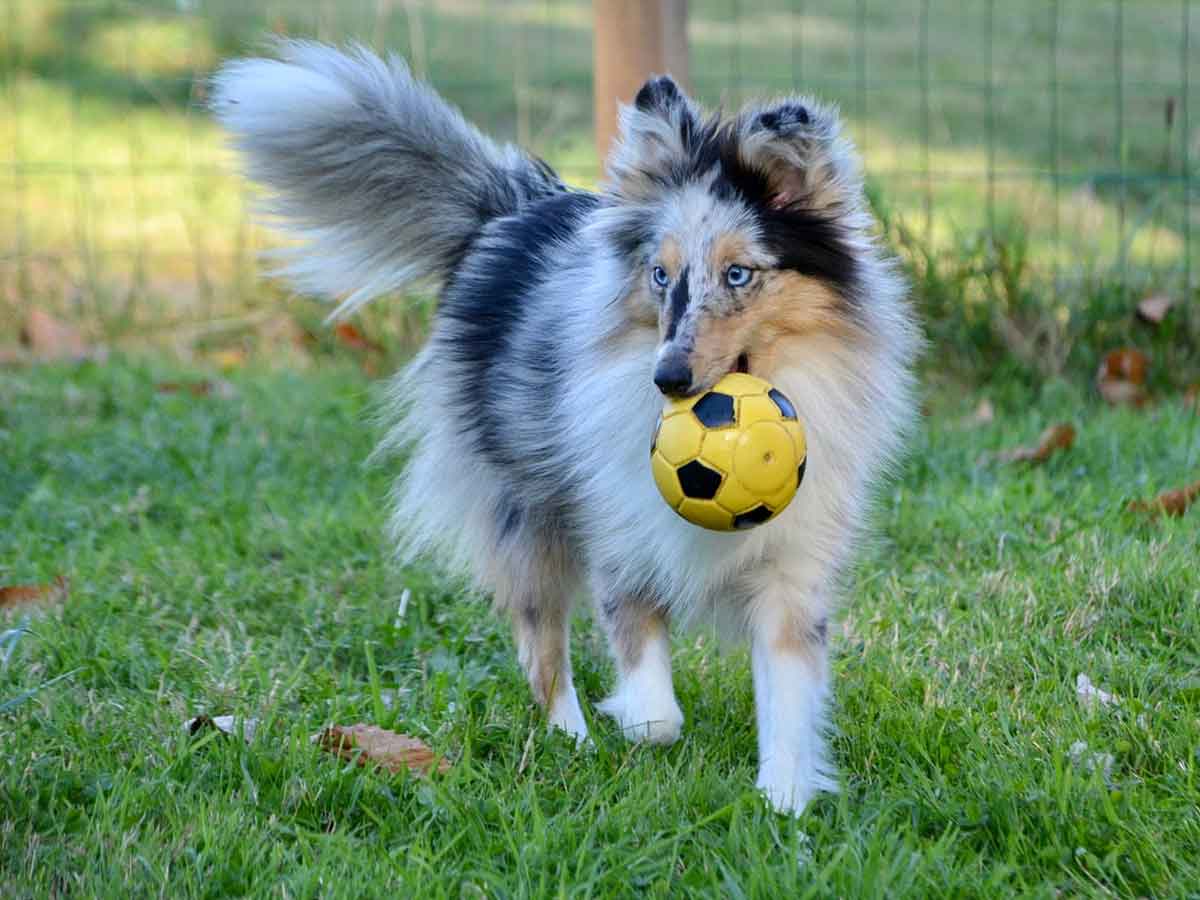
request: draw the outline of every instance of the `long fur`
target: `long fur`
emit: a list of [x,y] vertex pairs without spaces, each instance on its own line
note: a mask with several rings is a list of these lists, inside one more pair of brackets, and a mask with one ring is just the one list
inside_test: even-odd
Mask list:
[[394,56],[385,61],[360,47],[345,53],[307,40],[279,42],[279,59],[243,59],[226,64],[214,78],[212,106],[219,120],[235,137],[252,179],[273,189],[268,209],[302,245],[286,253],[283,271],[303,291],[343,298],[334,315],[348,315],[369,300],[427,277],[445,277],[454,269],[483,222],[514,211],[525,202],[563,189],[551,169],[511,146],[499,146],[482,135],[426,85],[415,80],[404,61]]
[[[912,362],[921,343],[896,266],[878,247],[862,196],[857,160],[832,110],[803,97],[749,107],[731,118],[707,117],[667,78],[651,80],[622,114],[620,140],[608,162],[608,181],[598,194],[569,191],[544,164],[482,136],[396,59],[288,41],[275,58],[232,62],[217,75],[214,108],[242,152],[248,173],[270,191],[272,211],[299,240],[285,271],[301,289],[341,298],[340,314],[422,277],[441,281],[441,301],[429,342],[391,388],[391,425],[381,451],[406,451],[409,459],[393,490],[392,532],[405,558],[434,554],[512,612],[521,661],[552,722],[582,736],[587,730],[570,678],[566,639],[570,597],[577,585],[588,583],[612,640],[621,683],[603,707],[633,738],[673,740],[684,720],[671,692],[666,619],[716,616],[749,636],[753,648],[761,762],[759,786],[779,809],[801,809],[814,791],[835,785],[822,738],[828,689],[825,636],[840,577],[863,530],[872,491],[898,453],[914,417]],[[767,527],[732,534],[707,532],[682,520],[659,499],[646,453],[663,400],[655,384],[656,365],[668,356],[689,361],[693,389],[704,389],[741,359],[791,398],[808,432],[808,476],[792,504]],[[737,292],[722,281],[724,247],[756,271],[753,290]],[[659,295],[648,275],[655,264],[671,269],[672,288]]]

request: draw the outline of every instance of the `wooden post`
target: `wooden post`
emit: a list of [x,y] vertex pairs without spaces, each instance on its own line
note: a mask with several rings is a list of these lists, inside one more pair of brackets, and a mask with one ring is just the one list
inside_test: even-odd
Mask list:
[[665,72],[673,76],[682,87],[688,89],[690,68],[689,63],[687,34],[688,12],[688,0],[662,0],[662,41]]
[[606,156],[616,131],[617,103],[630,102],[646,79],[653,74],[670,74],[685,88],[688,80],[687,16],[687,0],[594,0],[594,117],[597,152],[602,161]]

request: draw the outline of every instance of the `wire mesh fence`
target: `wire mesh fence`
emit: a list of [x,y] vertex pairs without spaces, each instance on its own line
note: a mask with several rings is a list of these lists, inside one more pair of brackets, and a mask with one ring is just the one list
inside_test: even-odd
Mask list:
[[[269,33],[362,43],[398,52],[487,132],[531,147],[577,184],[595,184],[600,170],[592,132],[592,6],[586,2],[474,0],[347,0],[299,3],[276,0],[0,0],[0,297],[9,323],[30,299],[112,327],[137,327],[238,314],[279,300],[258,278],[258,255],[271,238],[251,223],[252,192],[235,174],[231,156],[204,108],[207,77],[222,58],[259,49]],[[1082,282],[1103,282],[1121,293],[1159,289],[1192,297],[1197,280],[1198,208],[1200,17],[1189,0],[792,0],[788,2],[692,0],[688,20],[691,89],[704,103],[732,108],[748,97],[800,90],[838,103],[865,158],[873,200],[914,265],[939,253],[970,253],[973,246],[1004,246],[1053,298]]]

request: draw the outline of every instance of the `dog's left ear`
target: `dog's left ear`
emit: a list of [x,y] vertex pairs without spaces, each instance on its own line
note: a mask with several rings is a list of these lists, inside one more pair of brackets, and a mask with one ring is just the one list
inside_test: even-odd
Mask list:
[[768,188],[767,204],[780,209],[800,203],[810,210],[832,210],[854,201],[859,191],[860,179],[856,155],[848,141],[841,136],[839,118],[834,110],[806,99],[793,98],[763,107],[754,107],[743,111],[737,121],[738,136],[737,149],[740,164],[765,175]]

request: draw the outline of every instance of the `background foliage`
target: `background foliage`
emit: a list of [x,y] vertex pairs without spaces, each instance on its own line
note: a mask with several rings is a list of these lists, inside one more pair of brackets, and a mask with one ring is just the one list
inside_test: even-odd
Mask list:
[[[1193,352],[1200,323],[1195,296],[1200,217],[1195,175],[1200,159],[1200,17],[1189,0],[1017,0],[997,5],[993,0],[801,0],[748,3],[697,0],[691,4],[689,36],[693,89],[705,102],[732,107],[748,97],[800,89],[839,103],[863,155],[888,236],[913,273],[934,336],[955,359],[974,368],[1010,363],[1037,376],[1095,363],[1086,348],[1131,337],[1132,302],[1151,291],[1168,291],[1180,307],[1162,344]],[[282,307],[278,289],[258,280],[257,252],[271,239],[247,220],[251,199],[203,106],[208,75],[222,58],[259,49],[269,33],[358,41],[399,52],[489,133],[527,145],[578,183],[594,184],[600,169],[591,136],[591,8],[583,1],[359,0],[282,3],[265,0],[3,0],[0,59],[0,307],[14,330],[31,297],[111,338],[169,333],[178,345],[195,338],[176,327]],[[393,307],[367,320],[370,331],[405,342],[422,323]]]

